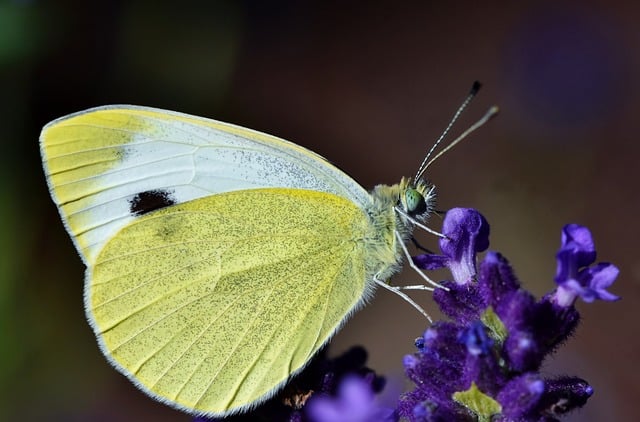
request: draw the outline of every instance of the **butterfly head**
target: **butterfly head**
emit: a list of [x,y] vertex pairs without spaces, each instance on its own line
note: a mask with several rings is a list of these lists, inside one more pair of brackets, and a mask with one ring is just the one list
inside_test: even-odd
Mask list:
[[416,181],[407,178],[403,178],[400,184],[399,196],[397,205],[409,216],[418,220],[424,221],[432,211],[435,200],[435,187],[429,184],[422,179]]

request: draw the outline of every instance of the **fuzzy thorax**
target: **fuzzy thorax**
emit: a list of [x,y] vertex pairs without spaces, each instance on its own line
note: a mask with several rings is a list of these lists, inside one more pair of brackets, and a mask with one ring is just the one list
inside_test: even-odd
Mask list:
[[[415,183],[410,178],[402,178],[399,184],[390,185],[376,185],[372,191],[373,203],[367,211],[374,229],[369,231],[371,238],[365,240],[368,246],[365,262],[368,280],[375,278],[382,281],[386,281],[400,269],[400,264],[403,258],[403,252],[395,234],[398,233],[403,242],[407,242],[411,237],[414,227],[411,219],[424,222],[432,211],[435,198],[434,187],[421,180]],[[396,208],[400,209],[402,213],[398,212]]]

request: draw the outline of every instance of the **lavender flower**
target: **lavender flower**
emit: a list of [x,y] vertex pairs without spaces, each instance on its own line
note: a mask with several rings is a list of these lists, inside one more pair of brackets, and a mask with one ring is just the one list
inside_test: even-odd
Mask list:
[[556,256],[558,264],[555,280],[559,286],[552,300],[559,305],[567,307],[573,304],[577,297],[581,297],[584,301],[589,303],[597,299],[608,301],[618,300],[620,298],[604,290],[612,284],[620,271],[614,265],[606,263],[600,263],[593,267],[588,267],[595,262],[596,252],[590,231],[585,227],[574,224],[570,224],[564,227],[562,234],[562,246]]
[[592,266],[596,256],[593,240],[588,229],[575,224],[564,226],[560,251],[557,255],[558,267],[556,278],[557,288],[539,300],[521,287],[506,259],[496,252],[488,252],[477,269],[475,255],[488,247],[489,225],[483,217],[473,209],[452,209],[445,217],[443,232],[447,237],[441,241],[442,255],[429,254],[415,257],[414,262],[423,269],[448,267],[454,280],[441,282],[450,290],[438,289],[433,294],[442,311],[452,322],[435,322],[416,343],[419,352],[404,358],[405,373],[416,385],[416,389],[401,396],[398,408],[399,415],[411,421],[482,420],[508,421],[519,420],[549,421],[584,404],[594,391],[586,381],[576,377],[544,378],[538,371],[545,357],[572,334],[579,321],[579,315],[573,304],[579,296],[587,303],[597,299],[611,301],[619,298],[606,290],[618,276],[618,269],[611,264],[602,263]]

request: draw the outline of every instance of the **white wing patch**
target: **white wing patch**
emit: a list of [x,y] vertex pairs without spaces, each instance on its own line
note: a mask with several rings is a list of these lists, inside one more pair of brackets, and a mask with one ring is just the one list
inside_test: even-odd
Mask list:
[[41,146],[45,170],[52,195],[59,208],[65,224],[86,264],[90,265],[108,240],[139,215],[157,208],[224,192],[267,187],[290,187],[331,193],[347,198],[366,210],[371,202],[371,197],[359,184],[320,156],[297,145],[269,135],[221,122],[169,111],[133,106],[105,106],[70,115],[49,123],[41,133]]

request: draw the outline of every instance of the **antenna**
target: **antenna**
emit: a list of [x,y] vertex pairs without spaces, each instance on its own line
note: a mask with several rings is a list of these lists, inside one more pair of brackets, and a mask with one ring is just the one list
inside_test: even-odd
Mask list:
[[416,177],[418,178],[421,177],[428,167],[440,157],[464,139],[470,134],[488,122],[492,118],[498,114],[499,110],[498,106],[492,106],[487,111],[482,117],[467,129],[436,155],[429,161],[423,165]]
[[[416,181],[422,176],[426,169],[434,160],[429,161],[429,159],[435,150],[446,136],[457,120],[477,93],[481,87],[480,81],[474,81],[474,82],[469,93],[457,110],[454,114],[447,126],[439,138],[437,139],[428,152],[420,165],[415,177],[413,180]],[[478,128],[476,126],[473,130],[465,132],[467,134]],[[451,144],[445,149],[446,150],[450,149]],[[457,143],[462,139],[453,141]],[[478,127],[485,123],[484,122],[478,126]],[[442,154],[438,154],[439,157]]]

